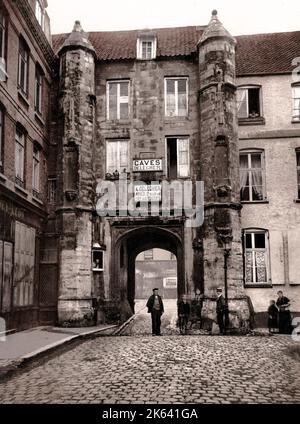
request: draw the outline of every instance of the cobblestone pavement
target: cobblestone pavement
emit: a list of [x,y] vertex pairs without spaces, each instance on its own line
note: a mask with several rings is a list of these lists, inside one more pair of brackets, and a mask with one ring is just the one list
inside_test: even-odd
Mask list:
[[7,403],[168,403],[300,403],[300,362],[286,354],[288,348],[296,345],[289,336],[276,336],[271,337],[203,336],[166,336],[158,337],[146,336],[102,337],[87,341],[64,353],[18,375],[0,384],[0,403]]

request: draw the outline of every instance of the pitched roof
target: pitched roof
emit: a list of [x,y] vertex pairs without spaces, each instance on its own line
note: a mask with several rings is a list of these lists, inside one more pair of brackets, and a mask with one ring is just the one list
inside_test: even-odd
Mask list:
[[[274,74],[291,72],[294,68],[292,64],[293,59],[300,56],[300,31],[292,32],[248,35],[235,37],[237,41],[237,55],[236,59],[237,71],[237,75]],[[88,35],[90,41],[95,49],[98,60],[114,60],[135,59],[136,55],[136,42],[138,35],[143,31],[139,30],[133,30],[129,31],[97,32],[90,32]],[[152,30],[157,36],[157,57],[174,56],[187,56],[193,54],[197,51],[197,44],[205,27],[188,26],[190,27],[165,28]],[[53,35],[53,47],[55,52],[57,52],[69,34]]]

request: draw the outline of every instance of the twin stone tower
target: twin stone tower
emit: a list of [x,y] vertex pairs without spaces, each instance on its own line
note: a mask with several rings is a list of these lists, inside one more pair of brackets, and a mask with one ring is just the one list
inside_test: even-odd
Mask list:
[[[249,300],[244,291],[243,276],[243,253],[241,237],[241,210],[239,182],[239,159],[235,72],[235,40],[223,26],[214,10],[210,22],[201,34],[194,54],[189,57],[161,57],[148,61],[133,59],[108,61],[100,60],[95,49],[77,21],[72,32],[65,40],[58,52],[60,67],[57,89],[57,131],[58,150],[57,159],[58,195],[56,210],[56,225],[60,235],[59,248],[59,282],[58,317],[60,325],[93,325],[97,308],[97,323],[124,321],[133,313],[135,290],[135,258],[141,251],[156,247],[167,249],[177,256],[178,296],[186,294],[192,298],[199,292],[203,293],[202,321],[205,328],[211,328],[216,318],[215,309],[216,288],[221,287],[228,298],[230,327],[240,331],[250,327]],[[143,152],[151,151],[153,157],[166,161],[165,138],[171,134],[188,134],[190,144],[190,180],[204,182],[204,223],[196,228],[187,227],[185,217],[166,216],[147,217],[117,216],[99,217],[96,211],[97,197],[97,185],[106,179],[106,140],[126,138],[130,143],[129,164]],[[164,100],[163,77],[177,74],[189,77],[189,119],[169,122],[164,119]],[[130,79],[129,118],[126,122],[108,122],[106,115],[106,84],[108,80],[119,80],[123,78]],[[164,171],[148,173],[127,173],[128,184],[136,179],[162,181],[169,178]],[[94,270],[93,259],[95,252],[99,253],[102,265],[100,272]],[[149,286],[149,296],[153,290]]]

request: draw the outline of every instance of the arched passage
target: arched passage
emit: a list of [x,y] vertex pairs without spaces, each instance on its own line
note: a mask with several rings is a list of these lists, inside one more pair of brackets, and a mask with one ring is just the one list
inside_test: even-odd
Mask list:
[[135,285],[135,263],[137,255],[146,250],[157,248],[169,251],[175,255],[177,260],[177,267],[178,287],[177,285],[178,296],[182,295],[186,291],[184,273],[184,256],[182,239],[180,231],[174,231],[174,229],[166,229],[162,227],[152,226],[148,225],[125,230],[118,237],[115,244],[116,248],[114,252],[113,269],[113,277],[114,281],[112,286],[115,293],[119,291],[120,295],[120,300],[122,304],[127,303],[130,309],[127,314],[134,313]]

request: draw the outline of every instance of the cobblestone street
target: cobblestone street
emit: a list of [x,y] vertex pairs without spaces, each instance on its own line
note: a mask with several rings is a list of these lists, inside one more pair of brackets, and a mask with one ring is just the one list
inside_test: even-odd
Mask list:
[[116,337],[100,337],[83,343],[64,353],[20,374],[0,384],[0,403],[188,403],[300,403],[300,363],[287,354],[288,348],[297,344],[287,336],[228,337],[216,336],[165,336],[161,337],[143,336],[134,337],[130,336]]

